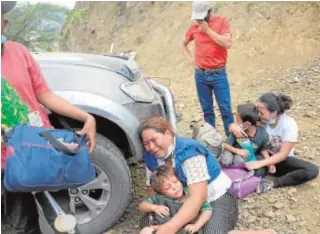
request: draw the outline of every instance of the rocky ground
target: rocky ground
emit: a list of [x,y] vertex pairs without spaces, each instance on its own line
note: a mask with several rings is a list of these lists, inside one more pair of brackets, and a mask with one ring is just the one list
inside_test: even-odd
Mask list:
[[[320,112],[320,103],[319,99],[320,83],[320,59],[315,59],[301,68],[293,68],[288,72],[285,71],[281,74],[274,77],[270,76],[267,71],[259,74],[259,75],[246,84],[247,91],[240,92],[243,88],[243,84],[238,86],[231,83],[233,96],[236,96],[235,103],[245,102],[249,100],[254,101],[260,93],[267,91],[281,91],[292,96],[294,103],[293,109],[289,113],[296,118],[300,127],[300,141],[296,148],[297,154],[304,159],[315,163],[320,167],[320,148],[319,144],[320,136],[320,120],[318,116]],[[282,234],[320,234],[320,180],[319,178],[306,184],[290,188],[284,188],[276,190],[260,195],[253,195],[242,200],[239,200],[240,214],[237,229],[256,228],[254,229],[269,228],[273,228]],[[132,203],[128,208],[125,214],[109,233],[129,233],[133,234],[138,232],[140,214],[137,208],[140,201],[146,195],[145,190],[145,172],[142,165],[131,163],[131,170],[134,182]],[[191,87],[192,92],[184,92],[186,85],[181,85],[181,81],[175,81],[171,85],[175,92],[177,100],[177,105],[182,112],[183,118],[179,125],[180,133],[184,135],[191,135],[188,126],[189,122],[194,119],[198,121],[202,121],[202,118],[194,91]],[[218,127],[221,131],[221,121],[218,121]]]

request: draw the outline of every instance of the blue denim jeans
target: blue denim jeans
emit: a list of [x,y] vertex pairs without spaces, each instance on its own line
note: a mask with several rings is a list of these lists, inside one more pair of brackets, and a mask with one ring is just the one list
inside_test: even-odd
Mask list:
[[205,121],[216,127],[215,115],[213,105],[213,92],[215,97],[221,113],[225,132],[227,136],[229,133],[229,125],[234,122],[234,118],[232,113],[231,104],[230,89],[226,71],[225,69],[219,72],[207,73],[203,70],[197,69],[195,72],[195,79],[198,97],[199,101],[201,105],[204,116]]

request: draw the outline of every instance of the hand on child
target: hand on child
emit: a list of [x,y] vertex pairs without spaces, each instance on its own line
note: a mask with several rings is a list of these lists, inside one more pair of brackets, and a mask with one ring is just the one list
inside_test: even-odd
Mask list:
[[249,155],[250,154],[249,151],[242,149],[237,149],[236,152],[236,154],[241,156],[245,158],[246,159]]
[[153,205],[153,212],[157,214],[161,217],[164,217],[169,215],[169,208],[163,205]]
[[262,161],[252,161],[254,162],[249,162],[245,163],[245,168],[247,168],[249,170],[253,170],[258,169],[264,166],[261,162]]
[[185,226],[184,229],[186,232],[190,234],[197,233],[201,228],[199,227],[195,224],[189,224]]
[[276,173],[276,169],[275,165],[272,165],[268,166],[268,172],[271,174],[275,174]]

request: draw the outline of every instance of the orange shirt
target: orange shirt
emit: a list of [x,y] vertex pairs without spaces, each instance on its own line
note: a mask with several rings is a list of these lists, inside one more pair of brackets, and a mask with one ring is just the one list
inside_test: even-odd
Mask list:
[[[193,40],[195,41],[195,60],[197,64],[201,68],[206,69],[219,68],[225,66],[227,59],[227,49],[220,46],[211,38],[205,33],[199,31],[197,23],[191,25],[187,31],[185,35],[185,40],[189,42]],[[210,20],[207,25],[215,32],[221,35],[229,33],[231,34],[231,32],[228,21],[226,18],[218,16],[211,16]]]

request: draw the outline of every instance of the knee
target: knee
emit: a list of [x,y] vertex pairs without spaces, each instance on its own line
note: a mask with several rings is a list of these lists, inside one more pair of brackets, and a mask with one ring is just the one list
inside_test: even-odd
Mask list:
[[223,165],[228,166],[232,164],[233,162],[233,154],[231,152],[227,151],[223,151],[221,154],[220,159],[220,161]]
[[267,168],[263,167],[265,168],[260,168],[255,170],[254,173],[255,176],[258,177],[265,177],[267,174]]
[[234,158],[234,165],[241,165],[245,163],[245,159],[241,156],[239,155],[235,155]]

